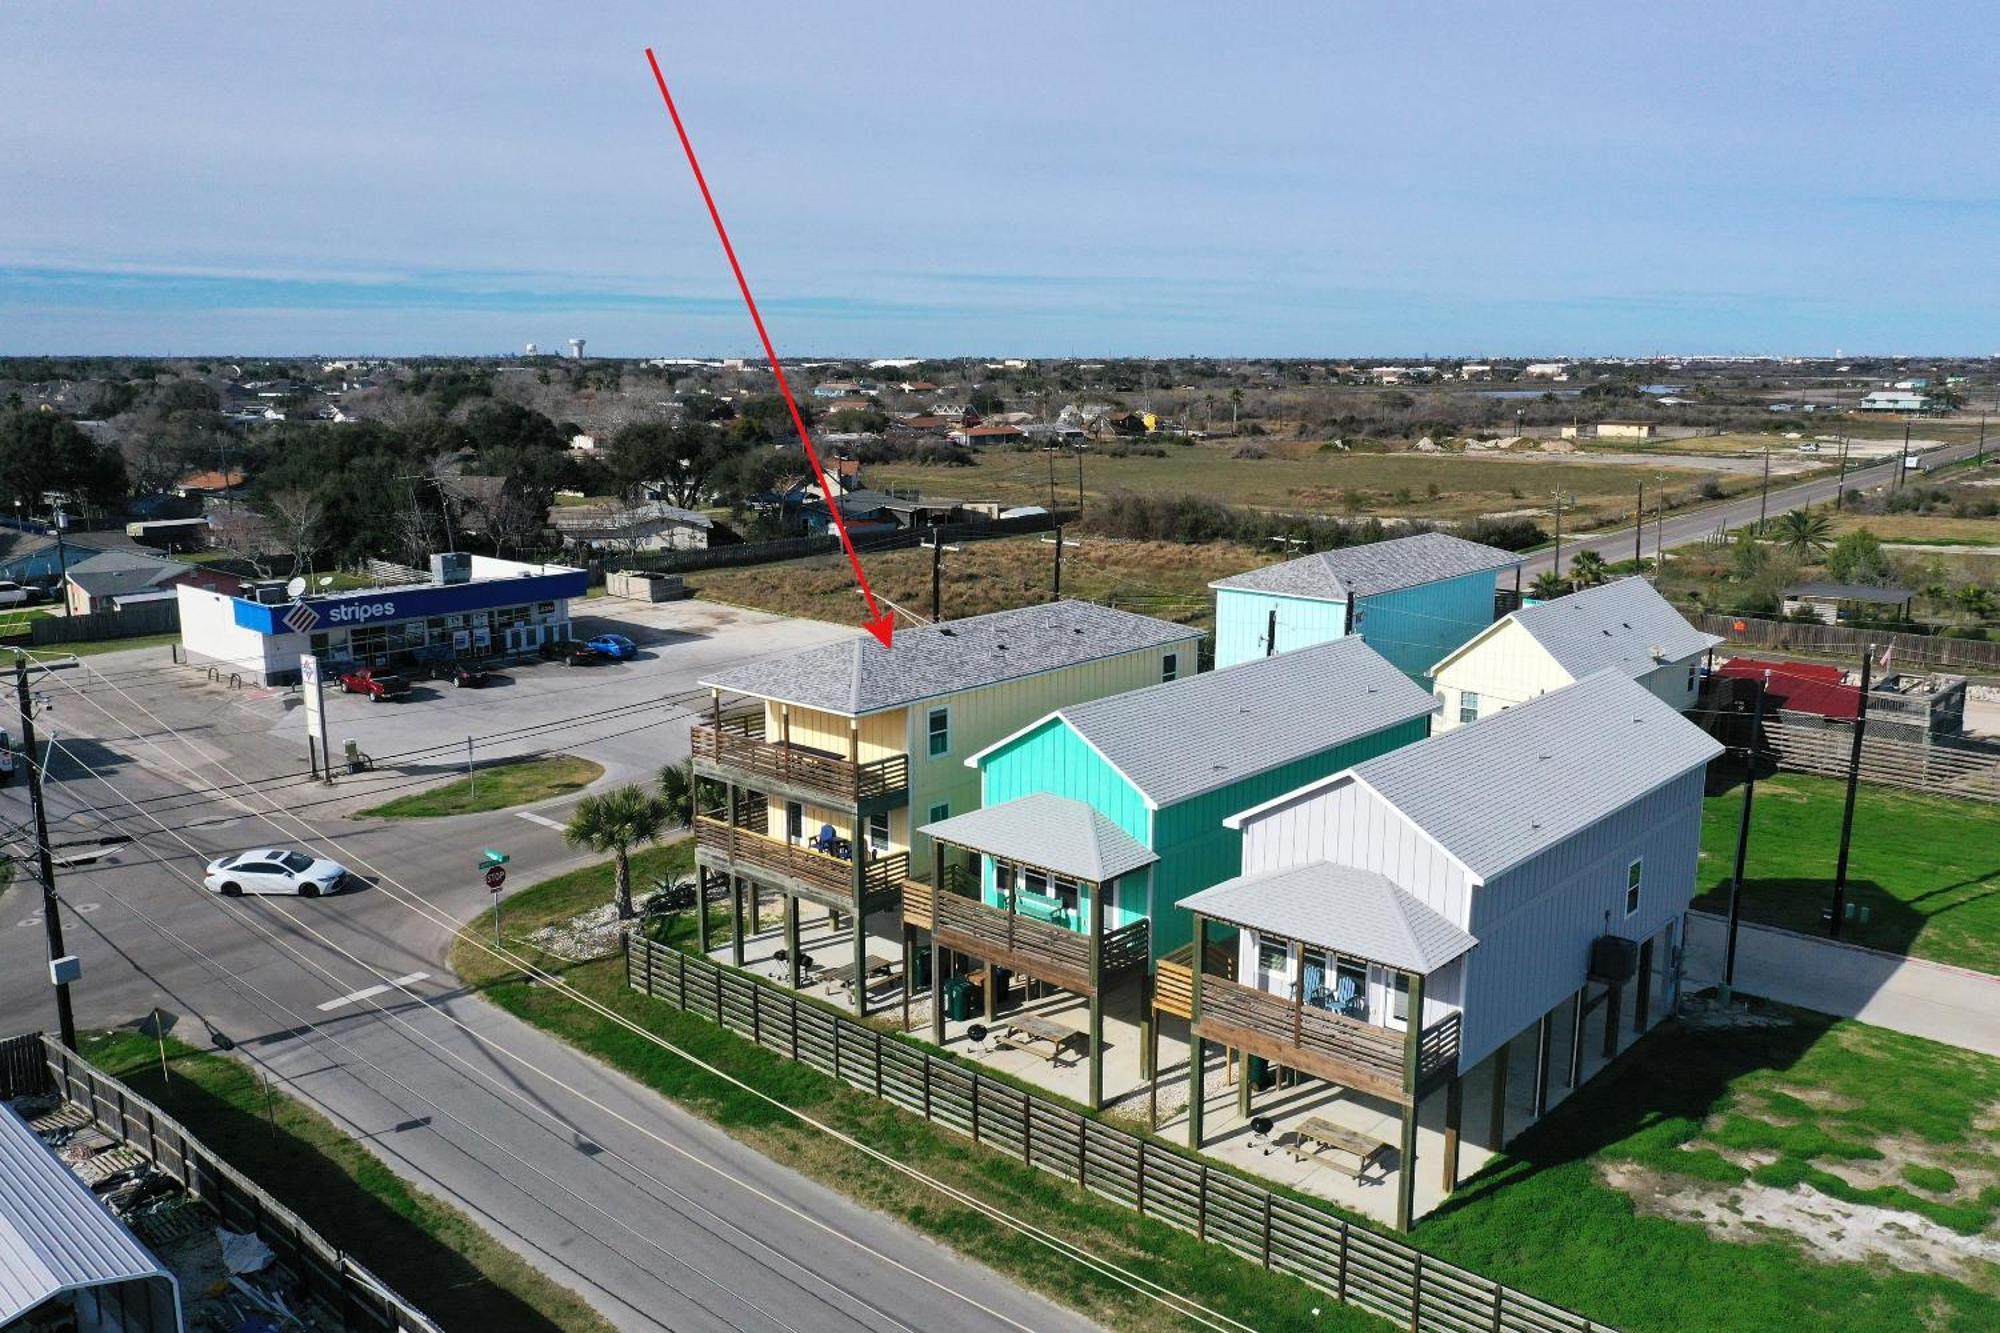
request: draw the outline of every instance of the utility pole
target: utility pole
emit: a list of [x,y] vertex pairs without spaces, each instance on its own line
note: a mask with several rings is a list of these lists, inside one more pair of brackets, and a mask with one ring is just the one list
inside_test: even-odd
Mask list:
[[474,758],[474,736],[468,735],[466,739],[467,765],[468,781],[470,785],[469,804],[476,805],[477,796],[476,773]]
[[1635,543],[1634,550],[1635,574],[1643,565],[1644,492],[1644,484],[1642,479],[1638,484],[1637,504],[1635,510]]
[[1763,452],[1763,467],[1760,500],[1759,518],[1755,534],[1760,538],[1764,533],[1767,514],[1768,495],[1770,472],[1770,450],[1767,445]]
[[25,654],[16,652],[16,683],[25,768],[33,815],[38,867],[42,888],[42,908],[51,981],[55,988],[60,1038],[67,1050],[77,1050],[77,1039],[68,976],[73,975],[76,963],[65,950],[60,917],[60,904],[54,889],[54,869],[33,717],[33,705],[28,682],[28,660]]
[[1905,474],[1907,470],[1909,447],[1911,432],[1911,420],[1906,416],[1905,428],[1894,485],[1894,489],[1900,490],[1903,485]]
[[52,510],[52,522],[55,532],[58,556],[57,571],[62,593],[63,613],[65,617],[70,616],[69,589],[67,574],[66,548],[64,542],[65,516],[59,502]]
[[1845,901],[1852,825],[1857,793],[1859,768],[1862,755],[1871,677],[1873,644],[1865,646],[1861,666],[1859,695],[1853,733],[1830,922],[1830,935],[1835,938],[1840,937]]
[[1987,416],[1983,411],[1980,417],[1976,462],[1976,467],[1984,467],[1984,457]]
[[1056,486],[1055,455],[1052,448],[1047,453],[1049,468],[1049,507],[1052,514],[1055,510],[1056,504]]
[[1657,496],[1656,551],[1656,581],[1659,574],[1664,572],[1664,524],[1666,503],[1666,495],[1662,476]]
[[1563,495],[1559,488],[1554,491],[1554,516],[1555,522],[1553,572],[1560,578],[1561,572],[1562,523]]
[[1761,728],[1771,671],[1765,670],[1758,685],[1749,735],[1745,748],[1744,796],[1740,820],[1734,867],[1728,903],[1728,919],[1723,977],[1719,990],[1723,1003],[1728,1003],[1733,983],[1740,919],[1740,898],[1746,863],[1758,758],[1761,747]]
[[1055,540],[1053,589],[1052,601],[1060,601],[1062,597],[1062,572],[1064,539],[1062,525],[1057,525],[1054,530]]
[[932,539],[931,586],[931,607],[933,623],[940,623],[942,619],[941,610],[941,573],[943,548],[941,534],[933,528]]
[[1077,469],[1077,498],[1079,519],[1082,515],[1084,510],[1084,481],[1083,452],[1081,448],[1075,449]]
[[1843,428],[1840,441],[1840,464],[1835,507],[1837,512],[1844,508],[1844,485],[1849,457],[1849,442],[1847,433]]

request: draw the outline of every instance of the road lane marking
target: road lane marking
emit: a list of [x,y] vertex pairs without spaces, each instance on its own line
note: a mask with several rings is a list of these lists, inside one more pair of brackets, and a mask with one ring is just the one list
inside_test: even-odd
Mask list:
[[318,1005],[317,1009],[322,1012],[329,1012],[388,992],[393,989],[410,985],[428,978],[429,973],[419,971],[397,978],[388,983],[366,987]]
[[566,825],[561,822],[531,811],[517,811],[516,817],[536,823],[551,829],[560,831],[565,829]]

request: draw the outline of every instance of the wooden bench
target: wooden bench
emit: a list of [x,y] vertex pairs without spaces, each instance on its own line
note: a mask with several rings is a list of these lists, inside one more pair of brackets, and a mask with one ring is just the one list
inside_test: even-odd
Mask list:
[[[1293,1126],[1290,1150],[1299,1161],[1314,1161],[1359,1180],[1369,1168],[1392,1150],[1392,1145],[1340,1125],[1321,1117],[1313,1116]],[[1338,1156],[1329,1158],[1322,1155],[1328,1151],[1353,1159],[1352,1165]]]
[[[851,989],[855,982],[855,965],[851,961],[843,964],[827,967],[820,971],[818,980],[825,983],[829,994],[839,989]],[[898,964],[892,959],[869,955],[865,964],[865,976],[870,980],[891,975]]]
[[1079,1055],[1086,1054],[1087,1037],[1083,1031],[1051,1020],[1024,1014],[1001,1020],[1002,1036],[995,1044],[1014,1049],[1019,1049],[1047,1060],[1053,1065],[1064,1049],[1074,1046]]

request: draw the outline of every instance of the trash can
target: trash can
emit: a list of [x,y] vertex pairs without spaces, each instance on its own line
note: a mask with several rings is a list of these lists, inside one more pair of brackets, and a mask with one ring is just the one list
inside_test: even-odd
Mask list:
[[909,982],[911,994],[927,989],[930,979],[930,951],[926,949],[918,949],[913,951],[911,974]]
[[989,971],[994,989],[996,1013],[1006,1007],[1011,989],[1011,973],[1007,968],[991,967]]
[[971,985],[964,977],[954,977],[944,983],[943,996],[946,1017],[953,1021],[963,1021],[971,1017]]
[[1262,1090],[1270,1088],[1275,1082],[1275,1068],[1262,1057],[1253,1055],[1248,1057],[1247,1076],[1252,1089]]

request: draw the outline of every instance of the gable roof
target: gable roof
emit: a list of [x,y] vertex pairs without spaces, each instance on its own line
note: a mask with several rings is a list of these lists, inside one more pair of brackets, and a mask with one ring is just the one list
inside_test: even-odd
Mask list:
[[[1350,637],[1064,708],[1018,732],[1017,737],[1055,718],[1066,724],[1131,783],[1153,809],[1161,808],[1435,712],[1438,701],[1359,638]],[[1013,736],[966,760],[973,767]]]
[[1081,880],[1099,884],[1159,860],[1158,856],[1093,807],[1080,801],[1050,793],[1036,793],[922,826],[919,831],[941,841]]
[[150,556],[119,550],[107,550],[69,566],[68,579],[91,597],[98,598],[133,593],[160,586],[191,572],[191,566]]
[[1202,633],[1186,626],[1084,602],[1063,601],[897,631],[893,651],[867,635],[747,664],[698,681],[702,685],[854,717],[923,700],[1135,651],[1196,640]]
[[1351,954],[1404,971],[1429,974],[1472,949],[1478,941],[1380,873],[1322,860],[1232,878],[1179,900],[1179,907],[1223,921]]
[[1351,776],[1371,788],[1476,876],[1490,880],[1709,761],[1724,748],[1712,737],[1627,676],[1607,669],[1508,710],[1370,760],[1224,821],[1236,828],[1259,813]]
[[1466,642],[1431,669],[1433,677],[1511,622],[1527,633],[1575,680],[1608,668],[1637,679],[1663,664],[1690,658],[1724,641],[1720,637],[1697,630],[1643,578],[1632,577],[1579,591],[1513,612]]
[[1344,601],[1518,565],[1524,562],[1524,556],[1440,532],[1430,532],[1312,554],[1211,582],[1210,588],[1259,591],[1304,598]]
[[157,1283],[179,1327],[178,1293],[166,1271],[12,1109],[0,1104],[0,1325],[9,1325],[17,1317],[60,1293],[124,1282],[150,1280]]

